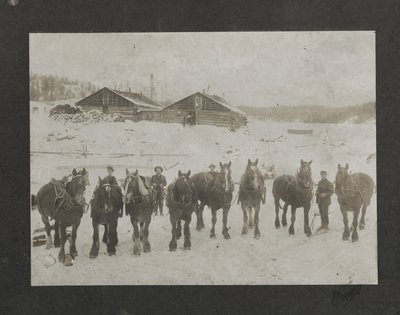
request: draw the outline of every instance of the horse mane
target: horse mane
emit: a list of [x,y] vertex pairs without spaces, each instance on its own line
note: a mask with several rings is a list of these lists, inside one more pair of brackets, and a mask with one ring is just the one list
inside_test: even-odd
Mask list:
[[150,193],[148,188],[146,187],[145,182],[145,178],[142,176],[137,176],[138,182],[139,192],[142,194],[140,195],[146,196],[150,194],[148,193]]

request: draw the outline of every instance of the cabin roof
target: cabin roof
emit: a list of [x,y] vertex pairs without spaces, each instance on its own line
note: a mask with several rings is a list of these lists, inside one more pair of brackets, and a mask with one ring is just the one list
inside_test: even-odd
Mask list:
[[182,100],[187,98],[196,94],[199,94],[219,104],[229,110],[241,116],[246,116],[246,114],[242,111],[232,105],[222,98],[216,95],[210,95],[200,92],[196,92],[176,102],[165,107],[166,108],[170,107],[174,105]]
[[113,92],[133,103],[137,104],[139,106],[156,109],[161,109],[162,105],[155,101],[147,97],[140,93],[136,93],[123,91],[113,90],[115,89],[109,89]]

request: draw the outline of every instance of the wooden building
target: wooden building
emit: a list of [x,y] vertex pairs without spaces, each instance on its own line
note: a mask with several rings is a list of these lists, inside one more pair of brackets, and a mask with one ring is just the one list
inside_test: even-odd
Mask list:
[[[143,117],[150,117],[152,120],[161,119],[161,111],[163,107],[158,103],[145,96],[142,94],[115,90],[105,87],[77,102],[76,105],[81,106],[83,110],[87,111],[94,110],[99,110],[106,114],[110,114],[117,113],[122,115],[126,119],[139,120]],[[145,115],[145,112],[151,113]]]
[[164,108],[162,112],[162,122],[168,122],[183,123],[184,119],[189,124],[200,124],[230,127],[238,127],[246,124],[247,120],[245,113],[234,107],[220,97],[215,95],[209,95],[201,92],[197,92]]

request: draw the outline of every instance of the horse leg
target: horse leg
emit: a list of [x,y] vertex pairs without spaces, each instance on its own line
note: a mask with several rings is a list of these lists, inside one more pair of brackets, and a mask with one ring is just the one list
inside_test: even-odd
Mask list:
[[242,203],[241,208],[242,208],[243,216],[243,225],[241,235],[247,235],[248,231],[248,211],[246,206]]
[[170,251],[174,251],[177,249],[176,234],[176,227],[177,223],[174,217],[174,215],[171,215],[171,210],[170,213],[170,220],[172,228],[171,229],[172,238],[169,244],[169,247]]
[[307,236],[311,236],[312,234],[309,224],[309,212],[311,205],[309,204],[303,208],[304,210],[304,232]]
[[46,249],[50,249],[53,245],[53,242],[51,234],[51,227],[49,222],[43,219],[42,220],[43,224],[44,222],[46,234],[47,235],[46,242]]
[[295,234],[294,225],[296,218],[296,208],[293,204],[291,207],[291,224],[289,228],[289,233],[290,235],[294,235]]
[[287,212],[289,204],[287,203],[286,202],[283,208],[282,220],[282,224],[284,227],[287,226]]
[[[107,251],[110,257],[111,256],[116,255],[116,247],[115,249],[116,241],[116,234],[117,236],[116,227],[116,222],[112,222],[108,224],[108,236]],[[114,219],[117,220],[117,219],[118,218]]]
[[184,244],[184,250],[190,250],[191,248],[190,232],[190,228],[191,216],[189,216],[189,217],[185,219],[184,230],[184,239],[185,237]]
[[252,209],[254,208],[250,207],[248,208],[249,216],[249,229],[253,229],[254,227],[254,223],[252,215]]
[[367,206],[363,204],[362,208],[362,212],[361,219],[359,225],[359,229],[362,230],[365,228],[365,217]]
[[91,258],[95,258],[98,256],[99,248],[99,224],[93,219],[92,218],[93,234],[93,241],[91,249],[89,253],[89,257]]
[[353,225],[352,240],[353,242],[358,241],[359,237],[357,232],[358,222],[358,218],[360,211],[360,207],[358,207],[358,209],[353,211]]
[[227,226],[228,215],[230,208],[229,206],[223,208],[223,224],[222,233],[225,239],[230,239],[230,237]]
[[151,217],[150,215],[150,220],[147,220],[145,223],[143,233],[144,236],[143,241],[143,251],[146,253],[151,251],[151,246],[148,238],[149,236],[149,226],[151,221]]
[[60,247],[60,241],[61,243],[60,236],[60,232],[59,230],[60,224],[58,220],[55,220],[54,227],[55,232],[54,235],[54,245],[56,248]]
[[141,222],[139,223],[140,227],[140,230],[139,235],[140,241],[143,241],[144,235],[144,230],[143,232],[144,223],[146,222]]
[[203,213],[205,205],[202,201],[200,205],[196,207],[196,215],[197,217],[196,230],[200,231],[200,230],[204,228],[203,215]]
[[118,242],[119,242],[118,237],[117,231],[118,223],[118,217],[115,223],[115,246],[117,246]]
[[108,228],[109,230],[108,224],[103,224],[104,228],[104,232],[103,237],[102,239],[103,243],[107,244],[108,242],[108,232],[109,234]]
[[216,238],[215,231],[215,225],[217,221],[217,210],[212,208],[211,210],[212,214],[212,227],[210,233],[210,238],[214,239]]
[[67,239],[66,234],[66,226],[65,224],[61,222],[60,225],[60,234],[61,240],[60,249],[58,257],[59,262],[64,264],[65,260],[65,244]]
[[348,214],[346,209],[343,208],[345,207],[340,206],[343,218],[344,227],[344,231],[342,236],[342,240],[348,240],[349,236],[350,236],[350,232],[348,224]]
[[254,223],[255,226],[254,235],[255,238],[258,239],[260,238],[260,232],[258,224],[259,224],[259,220],[260,204],[259,204],[255,206]]
[[181,220],[178,220],[177,224],[176,235],[176,239],[179,240],[181,238],[182,234]]
[[[279,208],[280,210],[279,202],[279,198],[275,197],[274,199],[275,207],[275,215],[276,213],[275,222],[275,227],[278,228],[280,227],[279,214]],[[283,223],[283,214],[282,216],[282,225]]]
[[77,230],[80,225],[81,221],[80,218],[77,223],[72,226],[71,240],[70,247],[70,254],[74,256],[74,257],[78,255],[78,253],[76,249],[76,246]]
[[131,222],[133,226],[134,231],[133,232],[132,240],[134,241],[133,254],[136,255],[140,255],[141,253],[141,245],[139,231],[139,225],[137,220],[131,217]]

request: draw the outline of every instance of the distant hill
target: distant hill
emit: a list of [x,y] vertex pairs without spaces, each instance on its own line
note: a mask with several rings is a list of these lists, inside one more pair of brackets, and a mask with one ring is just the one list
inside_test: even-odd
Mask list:
[[249,116],[261,119],[269,119],[277,121],[299,121],[307,123],[339,123],[351,120],[354,123],[360,123],[375,118],[375,102],[371,102],[359,105],[335,108],[323,106],[303,105],[305,106],[292,106],[260,107],[237,106]]
[[40,75],[30,73],[30,101],[52,101],[72,99],[79,99],[87,96],[96,91],[97,87],[93,84],[89,82],[83,82],[76,80],[71,80],[67,78],[63,77],[59,77],[54,75]]

